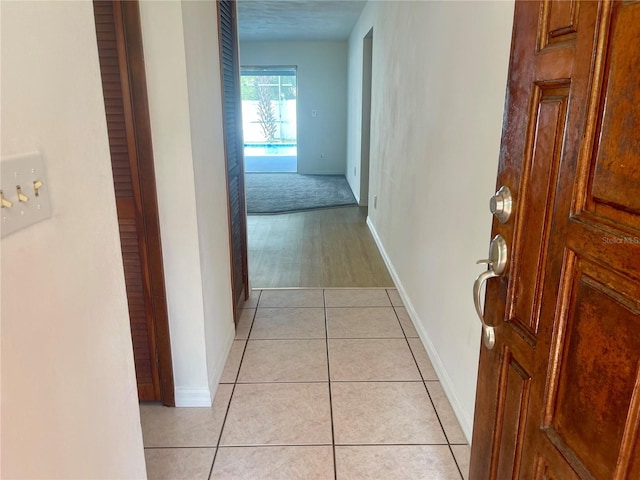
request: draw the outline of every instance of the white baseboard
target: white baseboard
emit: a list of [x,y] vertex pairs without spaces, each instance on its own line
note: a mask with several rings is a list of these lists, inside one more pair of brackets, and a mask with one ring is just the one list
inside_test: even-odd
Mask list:
[[211,391],[207,388],[188,388],[176,387],[175,392],[175,399],[176,407],[211,407],[212,403],[211,398]]
[[211,407],[224,369],[225,364],[235,336],[235,331],[231,328],[225,343],[225,347],[219,350],[215,363],[217,367],[210,373],[208,381],[209,388],[188,388],[176,387],[175,392],[175,399],[176,407]]
[[226,362],[235,338],[235,327],[230,329],[226,339],[224,348],[219,350],[215,363],[217,367],[209,374],[209,388],[211,396],[211,402],[213,403],[224,369]]
[[433,343],[418,316],[412,303],[409,298],[396,270],[389,257],[370,217],[367,217],[367,224],[376,244],[392,278],[409,316],[413,323],[433,365],[435,372],[460,424],[469,444],[471,443],[473,420],[464,409],[456,394],[450,377]]

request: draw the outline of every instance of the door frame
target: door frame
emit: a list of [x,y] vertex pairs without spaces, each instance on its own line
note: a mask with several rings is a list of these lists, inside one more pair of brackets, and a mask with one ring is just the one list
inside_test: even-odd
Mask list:
[[362,39],[363,50],[362,73],[362,94],[361,117],[361,134],[360,177],[359,202],[359,206],[368,206],[370,175],[370,158],[371,136],[371,114],[373,67],[373,40],[374,30],[373,26]]

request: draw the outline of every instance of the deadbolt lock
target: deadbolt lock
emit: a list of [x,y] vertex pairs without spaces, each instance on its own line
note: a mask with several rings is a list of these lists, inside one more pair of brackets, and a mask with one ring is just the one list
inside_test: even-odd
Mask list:
[[506,223],[510,217],[512,212],[513,200],[509,187],[503,186],[490,198],[490,210],[492,214],[496,216],[500,223]]

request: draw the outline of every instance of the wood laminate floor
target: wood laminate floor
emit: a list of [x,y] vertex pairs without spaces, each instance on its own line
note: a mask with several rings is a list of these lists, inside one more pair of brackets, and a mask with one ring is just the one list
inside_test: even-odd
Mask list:
[[323,287],[392,287],[393,283],[366,223],[367,207],[346,207],[277,215],[247,216],[249,258],[249,271],[252,288]]

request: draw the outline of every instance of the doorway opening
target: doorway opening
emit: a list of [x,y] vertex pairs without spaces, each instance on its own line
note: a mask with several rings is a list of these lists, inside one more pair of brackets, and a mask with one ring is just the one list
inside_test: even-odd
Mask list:
[[370,143],[371,109],[372,75],[373,53],[373,27],[363,39],[362,91],[362,109],[361,132],[361,154],[360,177],[360,206],[368,206],[369,185]]
[[241,67],[241,88],[245,168],[245,173],[297,173],[297,74],[295,66],[269,66],[267,67]]

